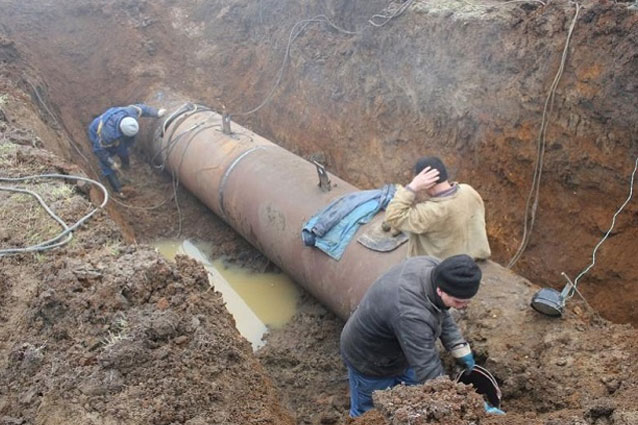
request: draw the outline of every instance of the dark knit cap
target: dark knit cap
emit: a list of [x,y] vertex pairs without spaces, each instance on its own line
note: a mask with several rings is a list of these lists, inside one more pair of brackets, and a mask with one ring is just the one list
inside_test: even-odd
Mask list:
[[453,297],[461,299],[471,299],[478,291],[482,274],[481,270],[470,256],[462,254],[449,257],[444,260],[433,269],[432,278],[435,286],[439,288],[444,292]]
[[441,159],[437,157],[422,157],[415,163],[415,175],[419,174],[423,170],[427,167],[430,167],[439,171],[439,174],[437,182],[442,182],[448,180],[448,176],[446,168]]

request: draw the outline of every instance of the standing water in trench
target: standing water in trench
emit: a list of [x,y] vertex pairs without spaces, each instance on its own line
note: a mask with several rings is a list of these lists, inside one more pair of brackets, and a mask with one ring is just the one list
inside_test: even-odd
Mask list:
[[208,272],[209,280],[216,290],[222,293],[227,309],[233,315],[238,331],[253,345],[253,350],[257,350],[265,344],[263,337],[269,328],[282,328],[294,315],[299,297],[299,290],[291,279],[283,273],[258,273],[239,267],[228,267],[224,265],[222,259],[212,259],[205,253],[209,250],[206,243],[200,242],[195,243],[189,240],[173,240],[169,239],[158,241],[152,244],[165,258],[173,260],[177,254],[186,255],[200,262]]

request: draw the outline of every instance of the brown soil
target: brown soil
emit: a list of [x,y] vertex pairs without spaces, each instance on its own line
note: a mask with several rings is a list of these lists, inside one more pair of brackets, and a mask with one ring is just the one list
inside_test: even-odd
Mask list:
[[[254,357],[249,343],[239,336],[219,294],[209,284],[206,272],[201,265],[185,257],[178,257],[176,264],[167,263],[152,247],[126,245],[117,226],[103,211],[75,233],[73,241],[61,248],[41,253],[2,257],[0,312],[0,424],[129,423],[133,424],[206,423],[295,423],[280,403],[269,377]],[[1,190],[3,247],[26,246],[53,236],[60,230],[33,199]],[[11,134],[21,131],[1,122],[7,140],[0,145],[3,170],[13,175],[30,175],[56,171],[66,173],[75,171],[45,150],[16,144]],[[27,186],[44,195],[45,200],[65,222],[72,223],[90,210],[90,203],[78,187],[59,181],[38,181]]]
[[[160,106],[168,92],[234,113],[236,120],[296,153],[326,162],[330,170],[360,187],[374,187],[390,181],[406,183],[414,156],[434,151],[447,161],[453,176],[478,188],[487,203],[489,234],[497,262],[509,260],[520,239],[525,201],[531,182],[542,109],[561,55],[575,6],[567,2],[507,5],[494,1],[415,2],[405,15],[376,30],[365,23],[386,5],[385,1],[327,2],[142,0],[29,2],[0,0],[0,170],[12,176],[52,172],[94,174],[96,167],[84,134],[90,119],[110,105],[145,100]],[[142,243],[176,235],[213,242],[213,254],[261,270],[275,267],[188,193],[173,189],[171,177],[154,169],[140,152],[134,156],[127,199],[112,203],[75,233],[74,241],[58,250],[0,258],[0,424],[117,423],[279,423],[348,424],[347,377],[337,349],[342,321],[306,295],[293,322],[268,336],[268,344],[253,356],[249,344],[238,335],[218,293],[209,287],[202,267],[184,257],[171,264]],[[491,264],[478,300],[458,319],[482,363],[494,373],[503,388],[505,417],[486,417],[475,404],[476,396],[444,380],[413,388],[399,388],[377,396],[378,408],[355,423],[530,424],[636,424],[638,420],[634,399],[638,381],[632,362],[638,355],[636,332],[630,325],[615,325],[598,317],[574,297],[563,320],[545,319],[528,308],[536,286]],[[591,261],[591,250],[607,230],[613,213],[626,197],[633,159],[637,153],[638,15],[621,2],[585,1],[571,41],[567,64],[550,118],[539,209],[530,246],[515,269],[540,285],[562,286],[561,271],[573,277]],[[602,316],[618,323],[637,323],[638,271],[633,265],[638,225],[636,201],[628,205],[579,289]],[[24,246],[54,235],[58,229],[31,199],[0,191],[2,211],[1,247]],[[86,213],[98,194],[54,179],[29,185],[43,192],[63,219],[70,223]],[[339,27],[363,30],[352,37],[313,23],[296,39],[281,83],[271,101],[254,115],[239,115],[260,103],[273,85],[294,22],[326,12]],[[446,357],[448,373],[455,375],[454,364]]]
[[415,387],[398,386],[389,391],[377,392],[373,395],[374,404],[388,420],[392,424],[401,424],[405,423],[418,424],[452,424],[479,422],[481,418],[485,416],[482,397],[474,391],[471,386],[455,383],[444,377],[440,377],[428,382],[424,385]]

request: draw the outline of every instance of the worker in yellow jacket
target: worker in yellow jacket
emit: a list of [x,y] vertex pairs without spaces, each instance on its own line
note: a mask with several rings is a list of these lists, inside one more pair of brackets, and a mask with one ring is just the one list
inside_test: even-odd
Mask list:
[[475,259],[487,259],[491,254],[486,232],[484,203],[480,196],[469,184],[449,183],[446,167],[438,157],[421,157],[415,165],[415,176],[407,186],[398,186],[396,194],[386,209],[385,224],[395,229],[403,231],[409,235],[408,250],[408,257],[427,255],[441,259],[460,254],[466,254]]

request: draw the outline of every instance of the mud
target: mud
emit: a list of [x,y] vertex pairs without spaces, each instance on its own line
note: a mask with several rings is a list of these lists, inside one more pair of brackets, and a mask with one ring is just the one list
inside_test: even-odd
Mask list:
[[[322,161],[333,172],[364,189],[392,181],[406,183],[414,157],[434,151],[447,161],[453,178],[473,184],[485,198],[494,260],[507,262],[521,239],[524,205],[531,182],[543,106],[562,52],[575,7],[568,2],[509,4],[493,1],[414,2],[406,14],[378,29],[367,24],[369,17],[386,7],[386,2],[174,1],[149,2],[144,0],[31,2],[0,0],[0,162],[3,176],[55,172],[98,175],[84,132],[92,117],[109,106],[145,100],[160,106],[169,91],[233,114],[235,120],[300,155]],[[270,333],[268,345],[254,355],[236,331],[219,295],[208,285],[202,267],[184,258],[170,264],[143,244],[159,237],[181,236],[213,242],[213,254],[258,270],[276,269],[270,262],[136,151],[125,199],[114,201],[77,232],[74,241],[61,249],[0,259],[0,423],[220,423],[349,423],[346,373],[337,350],[342,322],[307,295],[288,327]],[[632,361],[638,353],[635,328],[605,321],[636,324],[637,272],[633,265],[638,215],[635,201],[628,205],[579,289],[604,320],[576,295],[562,320],[545,319],[529,309],[529,300],[537,287],[516,275],[493,269],[476,302],[458,319],[480,362],[491,370],[503,388],[505,417],[483,416],[472,393],[443,380],[377,395],[378,407],[356,423],[605,424],[638,424],[634,396],[638,380]],[[591,260],[591,250],[607,230],[614,211],[626,197],[633,159],[638,152],[635,101],[638,89],[638,15],[621,2],[585,1],[571,40],[566,66],[549,119],[540,203],[531,243],[515,269],[537,284],[563,287],[562,270],[573,277]],[[1,246],[21,246],[54,234],[57,229],[30,200],[0,192],[2,210]],[[59,181],[34,183],[66,221],[78,219],[99,199],[98,192]],[[310,24],[295,40],[280,83],[269,102],[254,114],[241,115],[261,103],[274,85],[294,22],[325,13],[337,27],[358,31],[353,36],[324,24]],[[455,375],[455,364],[445,356],[447,372]]]
[[[249,343],[239,336],[219,294],[210,285],[202,265],[180,256],[175,264],[167,263],[152,247],[126,245],[119,229],[105,212],[101,212],[75,233],[73,241],[61,248],[36,254],[24,254],[2,258],[0,329],[0,422],[4,424],[48,423],[189,423],[293,423],[292,418],[279,403],[269,377],[254,357]],[[59,231],[29,197],[2,191],[2,246],[25,246],[50,237]],[[24,175],[38,174],[55,170],[66,173],[74,170],[49,152],[4,141],[0,145],[3,171]],[[91,208],[87,196],[75,186],[59,181],[29,184],[29,188],[45,194],[45,200],[65,222],[72,223]],[[5,125],[6,131],[16,130]]]
[[257,357],[271,376],[276,387],[280,388],[283,395],[283,403],[295,412],[296,424],[332,424],[343,423],[349,410],[347,371],[341,360],[339,352],[339,336],[344,322],[328,311],[315,300],[307,295],[301,302],[299,310],[289,325],[268,335],[266,346],[257,352]]

